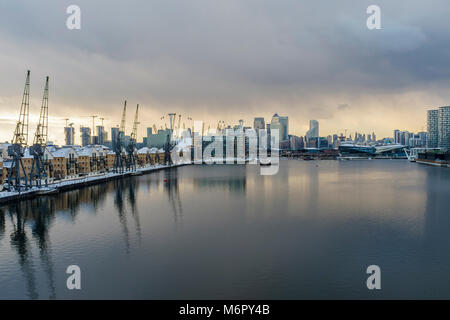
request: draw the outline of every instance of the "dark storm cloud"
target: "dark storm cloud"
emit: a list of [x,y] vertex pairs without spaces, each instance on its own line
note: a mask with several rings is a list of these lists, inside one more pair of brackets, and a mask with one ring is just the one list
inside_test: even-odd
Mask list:
[[[94,107],[106,111],[126,97],[131,97],[164,112],[170,107],[191,112],[229,113],[239,111],[296,112],[329,119],[336,112],[343,112],[335,106],[341,104],[355,105],[349,99],[369,99],[374,95],[431,89],[441,96],[449,84],[450,8],[447,1],[365,1],[227,0],[123,1],[53,1],[2,1],[0,5],[0,67],[3,71],[1,96],[16,95],[26,69],[30,68],[40,77],[49,73],[54,79],[53,87],[59,103],[84,110]],[[82,12],[82,30],[70,31],[65,28],[66,7],[71,4],[80,5]],[[382,15],[382,30],[368,30],[366,26],[366,7],[371,4],[380,5]]]

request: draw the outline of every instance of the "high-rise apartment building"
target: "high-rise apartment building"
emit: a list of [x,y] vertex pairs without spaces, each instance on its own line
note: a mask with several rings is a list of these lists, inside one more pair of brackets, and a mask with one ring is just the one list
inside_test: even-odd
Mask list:
[[71,126],[69,126],[64,128],[65,138],[65,145],[74,145],[75,129]]
[[82,146],[86,146],[91,144],[91,128],[89,127],[80,127],[81,139]]
[[427,147],[430,148],[434,148],[438,147],[439,134],[438,129],[438,110],[428,110],[427,113]]
[[444,106],[439,108],[438,113],[438,147],[443,149],[446,150],[450,150],[450,106]]

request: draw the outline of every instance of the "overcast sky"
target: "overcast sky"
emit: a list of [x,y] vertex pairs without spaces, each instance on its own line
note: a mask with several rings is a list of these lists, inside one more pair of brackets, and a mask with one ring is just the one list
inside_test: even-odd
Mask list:
[[[318,119],[322,135],[351,131],[376,132],[379,136],[392,136],[392,129],[416,131],[426,128],[426,109],[450,104],[450,7],[448,0],[422,1],[342,0],[338,1],[262,0],[142,0],[115,1],[107,0],[36,1],[0,0],[0,140],[10,140],[19,111],[26,70],[31,69],[32,120],[29,133],[34,133],[46,74],[50,77],[50,139],[63,144],[64,117],[75,123],[78,138],[80,125],[91,125],[92,120],[83,116],[96,115],[106,118],[105,123],[107,127],[119,124],[124,98],[129,104],[127,131],[131,130],[135,104],[140,103],[141,111],[140,141],[146,127],[163,124],[159,117],[168,112],[175,112],[216,125],[219,119],[232,124],[243,118],[248,125],[256,115],[269,119],[275,112],[289,116],[291,134],[304,135],[310,119]],[[66,25],[66,7],[76,3],[81,9],[81,30],[67,30]],[[366,8],[374,3],[381,7],[381,30],[368,30]]]

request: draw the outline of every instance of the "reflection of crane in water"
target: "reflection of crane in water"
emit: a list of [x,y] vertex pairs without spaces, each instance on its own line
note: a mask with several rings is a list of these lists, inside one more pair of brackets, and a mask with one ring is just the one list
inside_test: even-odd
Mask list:
[[4,208],[0,208],[0,242],[3,238],[5,233],[6,228],[5,217],[5,213],[3,209]]
[[50,299],[56,299],[56,294],[54,280],[54,269],[51,257],[51,251],[48,230],[49,227],[53,218],[52,211],[53,206],[51,204],[48,198],[38,198],[33,200],[33,204],[37,203],[38,204],[32,207],[38,210],[32,210],[32,212],[34,223],[32,234],[38,244],[41,262],[44,270],[47,275],[50,295],[49,296]]
[[178,222],[178,218],[182,218],[182,206],[178,186],[177,173],[177,168],[172,168],[172,169],[164,171],[166,175],[167,183],[166,181],[165,186],[170,204],[171,204],[174,215],[174,220],[176,225]]
[[136,194],[138,187],[137,178],[132,178],[129,182],[128,195],[128,199],[131,209],[132,215],[135,221],[136,229],[136,233],[139,243],[141,243],[142,239],[142,235],[140,222],[139,213],[137,209],[136,202]]
[[[12,248],[16,250],[18,255],[19,260],[19,264],[24,274],[27,287],[28,295],[29,299],[38,299],[38,294],[36,290],[36,283],[34,274],[34,270],[32,262],[32,258],[29,252],[28,243],[27,237],[25,231],[25,225],[29,209],[28,202],[25,202],[26,206],[26,210],[22,212],[21,202],[17,202],[15,206],[9,206],[9,212],[11,219],[13,230],[10,237],[12,241],[10,241]],[[14,214],[17,218],[17,223],[15,223],[14,218]]]
[[128,229],[127,224],[126,214],[124,209],[123,192],[123,181],[124,180],[120,179],[115,181],[115,196],[114,203],[117,209],[119,217],[119,220],[122,226],[122,230],[124,235],[124,239],[126,248],[126,253],[129,254],[130,248],[129,233]]

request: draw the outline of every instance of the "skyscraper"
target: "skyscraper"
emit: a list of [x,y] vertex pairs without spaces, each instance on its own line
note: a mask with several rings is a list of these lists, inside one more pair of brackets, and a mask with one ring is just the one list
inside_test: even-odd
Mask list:
[[434,148],[438,147],[438,139],[439,135],[438,130],[438,110],[428,110],[427,113],[427,147],[430,148]]
[[319,136],[319,122],[316,120],[310,120],[310,128],[307,132],[306,135],[306,139],[307,141],[311,139],[312,138],[318,138]]
[[116,143],[119,136],[119,128],[117,127],[112,127],[111,130],[111,137],[112,145],[115,146],[115,142]]
[[274,134],[275,130],[278,131],[279,135],[279,140],[282,141],[283,139],[283,130],[282,125],[279,120],[280,117],[279,116],[276,112],[272,117],[270,127],[272,136]]
[[254,129],[257,130],[261,129],[265,129],[265,121],[263,117],[255,117],[254,120]]
[[65,138],[65,144],[68,145],[74,145],[74,143],[75,129],[71,126],[69,126],[64,128]]
[[91,128],[89,127],[80,127],[81,138],[82,146],[86,146],[91,144]]
[[289,121],[287,116],[280,116],[279,119],[279,121],[282,126],[282,140],[288,140],[289,130]]
[[100,145],[104,145],[105,141],[105,131],[103,126],[98,126],[96,127],[97,131],[97,143]]
[[444,106],[439,108],[438,113],[438,147],[446,150],[450,150],[450,106]]
[[271,130],[275,129],[279,129],[279,133],[280,141],[285,141],[289,139],[288,134],[288,117],[284,116],[280,116],[276,113],[275,113],[272,118],[270,126]]

